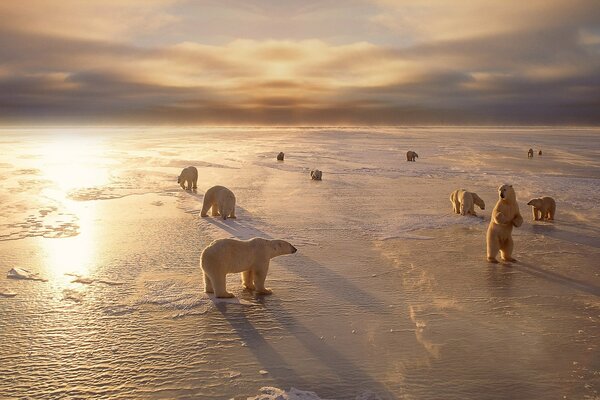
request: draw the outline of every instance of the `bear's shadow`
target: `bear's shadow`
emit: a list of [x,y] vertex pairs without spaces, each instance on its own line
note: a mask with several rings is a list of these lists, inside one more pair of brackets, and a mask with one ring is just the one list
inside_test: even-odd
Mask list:
[[600,297],[600,287],[596,286],[592,284],[575,279],[569,277],[555,272],[549,271],[539,266],[520,261],[520,262],[512,264],[512,268],[519,271],[529,274],[535,277],[543,278],[551,282],[565,286],[572,289],[580,291]]
[[301,388],[307,388],[318,393],[324,390],[346,389],[353,388],[358,394],[362,388],[367,388],[377,394],[381,399],[392,399],[396,397],[381,383],[375,380],[357,364],[344,356],[304,326],[291,314],[287,311],[280,300],[270,296],[268,300],[262,298],[257,301],[263,305],[262,311],[269,319],[283,327],[310,352],[312,357],[328,368],[334,375],[328,378],[321,376],[318,381],[309,381],[300,375],[263,336],[246,316],[247,307],[228,307],[227,303],[214,304],[238,335],[247,345],[264,368],[268,370],[271,378],[275,380],[279,387],[287,388],[291,386]]
[[[367,372],[330,346],[305,327],[287,310],[276,296],[268,296],[255,299],[264,306],[262,310],[283,327],[295,338],[300,341],[311,354],[337,374],[335,382],[343,387],[360,387],[367,387],[383,398],[395,398],[383,384],[374,380]],[[334,271],[301,254],[301,247],[299,252],[288,259],[278,261],[278,265],[290,269],[310,284],[316,282],[315,277],[319,277],[318,282],[323,290],[338,297],[344,302],[361,308],[371,313],[377,313],[383,317],[397,318],[382,301],[348,280],[345,276]],[[228,303],[216,303],[216,308],[220,311],[240,337],[245,341],[261,363],[282,386],[310,387],[315,390],[314,382],[307,386],[304,378],[298,376],[282,357],[263,337],[246,316],[246,308],[228,307]],[[243,208],[236,206],[237,219],[223,220],[219,217],[206,217],[207,222],[223,230],[236,238],[245,240],[253,237],[274,238],[251,225],[252,221],[251,214]],[[332,383],[322,382],[323,387],[331,387]],[[278,367],[273,371],[273,365]]]

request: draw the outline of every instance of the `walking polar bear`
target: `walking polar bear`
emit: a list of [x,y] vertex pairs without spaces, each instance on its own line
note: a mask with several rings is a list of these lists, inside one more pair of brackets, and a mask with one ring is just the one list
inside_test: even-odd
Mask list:
[[407,161],[411,161],[413,162],[417,161],[414,159],[418,158],[418,154],[416,152],[412,151],[408,151],[406,154],[407,158]]
[[[198,171],[196,167],[191,166],[184,168],[179,176],[177,181],[184,190],[197,189]],[[187,189],[185,184],[187,183]]]
[[539,198],[532,199],[526,204],[532,206],[534,220],[543,220],[545,219],[550,220],[554,220],[555,213],[556,209],[556,204],[554,199],[546,196]]
[[236,218],[235,213],[235,208],[236,198],[232,191],[223,186],[214,186],[207,190],[204,196],[203,205],[201,212],[201,217],[206,217],[209,209],[212,208],[212,216],[221,216],[225,220],[228,218]]
[[281,240],[271,240],[260,238],[253,238],[249,240],[225,239],[216,240],[203,250],[201,257],[201,267],[203,271],[205,288],[205,293],[214,293],[217,298],[229,298],[235,296],[226,290],[226,275],[230,273],[241,273],[243,286],[247,289],[254,290],[256,294],[269,295],[273,292],[264,286],[269,267],[270,259],[282,255],[295,253],[297,249],[287,241]]
[[523,219],[520,213],[516,198],[516,195],[512,185],[504,184],[498,188],[499,195],[499,199],[492,212],[490,223],[488,227],[486,239],[487,247],[487,260],[493,263],[497,263],[496,256],[499,250],[504,261],[513,262],[517,260],[512,257],[513,246],[512,231],[513,227],[519,227],[523,224]]
[[463,215],[470,215],[477,216],[477,215],[474,209],[474,205],[477,205],[480,209],[485,210],[485,204],[483,200],[475,193],[466,191],[465,189],[457,189],[451,193],[450,200],[453,206],[453,211],[458,214]]

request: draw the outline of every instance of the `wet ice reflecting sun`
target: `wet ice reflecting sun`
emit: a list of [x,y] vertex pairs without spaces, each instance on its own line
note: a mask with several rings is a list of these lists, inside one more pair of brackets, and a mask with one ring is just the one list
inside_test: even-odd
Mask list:
[[[93,221],[96,211],[96,204],[92,202],[82,202],[69,199],[70,192],[82,188],[100,186],[109,183],[109,172],[102,159],[103,154],[106,150],[105,145],[96,138],[78,137],[57,137],[52,141],[41,145],[40,152],[43,172],[46,179],[51,182],[51,186],[42,191],[42,195],[52,199],[61,206],[57,218],[67,215],[75,217],[77,232],[75,236],[52,240],[44,240],[40,242],[46,256],[47,274],[59,277],[69,273],[84,276],[91,274],[90,266],[97,253]],[[66,221],[57,221],[59,224]]]
[[77,188],[99,186],[108,183],[109,179],[108,169],[102,165],[101,158],[106,149],[104,143],[94,138],[60,137],[42,145],[40,152],[42,159],[44,175],[66,194],[70,191]]
[[84,203],[70,200],[66,202],[68,211],[76,215],[79,234],[72,237],[53,239],[48,239],[40,241],[43,251],[46,256],[46,273],[60,279],[67,274],[74,274],[82,276],[88,276],[92,273],[91,268],[93,261],[97,256],[97,240],[95,240],[96,234],[93,221],[96,215],[96,204],[92,202]]

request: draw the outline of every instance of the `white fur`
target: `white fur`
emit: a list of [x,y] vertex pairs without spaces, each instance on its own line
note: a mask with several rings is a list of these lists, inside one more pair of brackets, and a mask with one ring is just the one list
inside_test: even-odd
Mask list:
[[215,297],[235,297],[232,293],[226,292],[226,274],[231,273],[241,273],[244,287],[250,290],[255,290],[257,294],[269,294],[273,292],[264,286],[269,267],[270,259],[280,255],[296,253],[297,249],[288,242],[281,240],[271,240],[260,238],[255,238],[245,241],[234,239],[220,239],[213,242],[202,252],[201,259],[205,285],[205,293],[215,293]]
[[236,218],[235,211],[236,198],[232,191],[223,186],[214,186],[206,191],[203,201],[203,206],[201,212],[201,217],[206,217],[209,209],[212,208],[212,216],[220,216],[225,220],[228,218]]
[[485,204],[483,200],[475,193],[466,191],[465,189],[457,189],[451,193],[450,200],[453,206],[453,211],[458,214],[463,215],[470,215],[477,216],[473,206],[476,205],[483,210],[485,209]]
[[[182,189],[186,190],[197,189],[198,173],[196,167],[191,166],[184,168],[178,178],[178,182],[182,188]],[[185,184],[187,181],[187,189]]]
[[516,261],[512,256],[514,246],[512,236],[512,231],[513,227],[519,227],[523,224],[523,219],[520,213],[516,198],[516,195],[512,185],[505,184],[498,188],[499,196],[500,197],[493,211],[486,235],[487,253],[487,261],[497,263],[496,256],[499,250],[504,261]]

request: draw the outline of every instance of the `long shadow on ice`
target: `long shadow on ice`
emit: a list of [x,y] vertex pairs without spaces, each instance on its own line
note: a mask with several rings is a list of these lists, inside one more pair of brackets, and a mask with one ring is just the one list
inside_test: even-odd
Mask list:
[[543,278],[551,282],[558,284],[596,296],[600,296],[600,287],[553,272],[534,265],[522,262],[512,265],[513,268],[520,271],[531,275],[537,277]]
[[276,381],[280,387],[287,387],[291,385],[295,385],[299,387],[308,387],[306,380],[297,374],[294,370],[252,324],[247,318],[244,309],[239,307],[228,307],[228,303],[222,303],[216,302],[215,306],[253,353],[264,368],[269,371],[270,377]]
[[321,382],[321,386],[329,388],[334,385],[339,385],[340,388],[356,387],[373,391],[382,398],[395,398],[383,384],[375,380],[359,365],[350,360],[304,326],[291,314],[287,311],[280,299],[271,296],[267,301],[263,298],[261,302],[265,305],[265,309],[274,320],[278,321],[280,325],[284,327],[311,353],[313,357],[319,360],[322,364],[327,366],[337,377],[334,382]]
[[[597,248],[600,248],[600,240],[597,238],[600,236],[600,232],[584,225],[580,224],[575,224],[564,221],[555,221],[554,223],[550,222],[536,222],[531,224],[531,229],[534,234],[541,234],[552,238]],[[560,229],[553,224],[560,224]]]
[[[344,276],[301,254],[302,248],[299,248],[299,252],[291,256],[292,260],[281,261],[277,261],[278,265],[282,265],[301,277],[306,280],[307,284],[312,286],[316,281],[321,288],[328,293],[336,296],[348,303],[370,311],[385,314],[389,313],[385,306],[384,301],[365,291],[355,284],[350,281]],[[238,239],[248,239],[254,237],[260,237],[268,239],[274,239],[271,236],[253,227],[241,223],[236,220],[228,220],[224,221],[219,218],[208,218],[208,222],[222,229]],[[289,268],[294,265],[297,268]]]
[[217,303],[216,306],[242,340],[248,344],[248,348],[253,352],[258,360],[280,387],[286,388],[291,386],[313,390],[318,392],[325,389],[338,391],[344,389],[354,388],[357,393],[366,389],[374,392],[383,399],[394,398],[393,394],[381,383],[375,380],[357,364],[351,361],[318,337],[303,325],[291,314],[284,307],[278,299],[271,297],[266,302],[264,298],[259,301],[264,305],[264,309],[273,321],[286,329],[294,338],[300,342],[309,354],[306,358],[318,360],[320,364],[328,367],[335,376],[328,381],[323,377],[317,382],[309,382],[298,374],[268,342],[246,317],[245,310],[237,307],[228,309],[226,303]]

